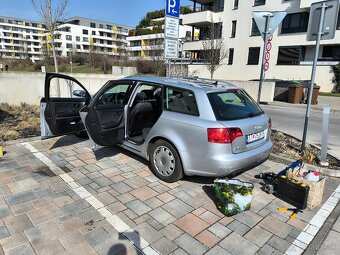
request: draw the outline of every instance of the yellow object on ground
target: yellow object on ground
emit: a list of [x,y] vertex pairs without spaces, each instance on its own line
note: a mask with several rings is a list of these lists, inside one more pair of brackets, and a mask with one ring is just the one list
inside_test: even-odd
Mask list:
[[0,158],[3,157],[3,149],[0,145]]
[[293,211],[292,212],[291,216],[290,214],[290,219],[295,219],[297,217],[297,213],[302,210],[300,210],[296,208],[290,208],[280,207],[277,209],[281,212]]

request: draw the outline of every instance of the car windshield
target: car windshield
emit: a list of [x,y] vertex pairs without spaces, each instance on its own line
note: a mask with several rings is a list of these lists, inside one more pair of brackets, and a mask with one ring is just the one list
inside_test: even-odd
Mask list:
[[208,93],[208,97],[211,104],[217,120],[225,121],[229,121],[234,120],[243,119],[256,116],[264,114],[262,110],[257,104],[245,91],[237,89],[233,89],[223,92],[216,92]]

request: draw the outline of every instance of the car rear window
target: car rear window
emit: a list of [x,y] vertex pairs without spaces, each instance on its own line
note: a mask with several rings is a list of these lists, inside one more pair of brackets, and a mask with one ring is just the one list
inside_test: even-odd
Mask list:
[[263,114],[262,110],[252,98],[243,90],[233,89],[234,90],[229,90],[222,92],[218,92],[208,93],[208,97],[214,112],[217,120],[225,121],[229,121],[234,120],[243,119],[256,116]]

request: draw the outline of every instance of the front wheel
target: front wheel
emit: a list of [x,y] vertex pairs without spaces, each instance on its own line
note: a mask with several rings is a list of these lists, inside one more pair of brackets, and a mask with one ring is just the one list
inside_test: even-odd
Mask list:
[[158,178],[166,182],[170,183],[179,180],[183,177],[183,170],[181,161],[178,153],[174,146],[167,142],[163,140],[159,140],[152,144],[149,151],[150,155],[150,165],[153,172]]

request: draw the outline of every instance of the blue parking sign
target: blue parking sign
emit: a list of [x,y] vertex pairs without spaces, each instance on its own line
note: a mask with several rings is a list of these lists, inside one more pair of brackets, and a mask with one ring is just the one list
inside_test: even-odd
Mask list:
[[166,2],[166,9],[165,11],[167,16],[169,16],[179,18],[180,12],[180,0],[165,0]]

